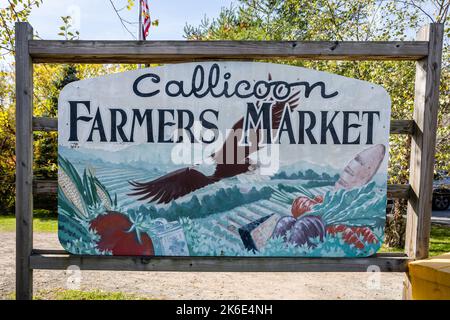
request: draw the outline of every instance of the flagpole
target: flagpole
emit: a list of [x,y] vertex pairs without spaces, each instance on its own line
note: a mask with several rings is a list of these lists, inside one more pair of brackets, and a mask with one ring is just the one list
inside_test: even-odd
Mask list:
[[[141,41],[143,40],[143,36],[142,19],[142,2],[141,0],[137,0],[139,1],[139,21],[138,36],[138,40]],[[144,65],[140,64],[138,66],[139,69],[142,69]]]
[[140,41],[143,40],[142,19],[142,4],[141,0],[139,0],[139,34],[138,36]]

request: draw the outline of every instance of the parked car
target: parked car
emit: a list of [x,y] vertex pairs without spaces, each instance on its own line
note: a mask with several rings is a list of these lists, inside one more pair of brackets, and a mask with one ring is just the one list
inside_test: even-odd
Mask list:
[[439,171],[441,172],[436,173],[434,178],[433,185],[433,193],[432,204],[434,210],[447,210],[450,206],[450,176],[448,172],[444,171]]
[[[450,208],[450,176],[448,172],[444,171],[439,171],[441,172],[436,173],[434,177],[433,186],[433,191],[432,204],[433,210],[446,210]],[[387,204],[387,214],[393,214],[394,201],[393,199],[388,199]]]

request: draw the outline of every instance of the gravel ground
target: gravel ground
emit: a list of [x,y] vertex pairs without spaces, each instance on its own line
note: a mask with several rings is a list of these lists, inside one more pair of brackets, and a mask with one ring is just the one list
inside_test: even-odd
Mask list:
[[[157,272],[81,271],[80,290],[91,290],[98,289],[107,291],[132,293],[144,297],[160,299],[315,299],[401,299],[403,273],[383,273],[379,274],[379,281],[372,282],[373,277],[378,275],[363,273],[205,273],[195,272],[189,273]],[[7,299],[15,289],[15,234],[10,232],[2,232],[0,236],[0,299]],[[65,271],[34,270],[34,292],[42,292],[54,289],[61,289],[68,288],[69,278]],[[35,248],[44,249],[61,249],[56,233],[36,233],[35,238]]]

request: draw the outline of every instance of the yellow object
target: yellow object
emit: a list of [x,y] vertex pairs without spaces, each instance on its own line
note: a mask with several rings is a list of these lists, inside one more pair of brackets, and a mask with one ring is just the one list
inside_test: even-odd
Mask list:
[[431,299],[450,300],[450,253],[445,254],[429,258],[425,260],[420,260],[409,263],[409,273],[411,288],[412,299]]

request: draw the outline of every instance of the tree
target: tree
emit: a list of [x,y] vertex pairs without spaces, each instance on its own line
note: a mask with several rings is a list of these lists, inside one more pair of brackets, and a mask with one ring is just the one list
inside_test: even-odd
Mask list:
[[304,178],[307,180],[315,180],[320,179],[320,175],[313,170],[312,169],[308,169],[305,171]]
[[[422,24],[433,22],[448,23],[450,1],[446,0],[419,1],[343,0],[312,0],[308,1],[288,0],[239,0],[238,5],[222,9],[217,18],[205,18],[198,26],[186,25],[185,34],[186,39],[205,40],[362,40],[368,41],[399,40],[409,40]],[[392,119],[412,119],[414,93],[415,67],[413,62],[371,61],[309,61],[293,60],[272,62],[285,63],[335,73],[376,83],[381,85],[390,93],[392,104]],[[446,27],[444,38],[443,63],[440,92],[440,108],[438,117],[439,123],[437,137],[436,170],[450,170],[450,52],[449,40],[450,28]],[[390,137],[390,152],[389,183],[407,183],[409,174],[410,136],[395,135]],[[393,225],[407,212],[405,202],[396,201],[397,215]],[[402,241],[394,241],[390,244],[401,245]],[[428,8],[435,8],[435,12],[427,12]],[[396,238],[402,238],[403,231],[398,232],[402,235]],[[401,229],[403,224],[399,222]]]
[[[14,25],[16,21],[26,21],[32,9],[38,7],[43,0],[8,0],[5,7],[0,7],[0,184],[0,214],[6,214],[14,211],[15,157],[15,100],[14,47],[15,38]],[[89,65],[85,64],[81,65],[39,64],[34,66],[34,106],[33,115],[37,117],[56,117],[59,92],[67,83],[77,80],[122,71],[136,69],[136,65]],[[55,178],[57,170],[56,160],[57,154],[57,132],[34,132],[34,152],[35,162],[33,167],[34,173],[42,178]],[[71,24],[71,17],[66,16],[62,18],[62,25],[59,29],[59,36],[67,40],[75,40],[79,38],[79,34]],[[35,209],[43,206],[47,201],[40,196],[37,203],[35,201]],[[35,30],[34,38],[40,38]]]
[[30,13],[32,8],[39,6],[41,2],[40,0],[33,1],[29,0],[8,0],[6,6],[0,8],[0,185],[0,214],[11,212],[14,208],[15,174],[15,115],[14,111],[15,99],[15,87],[14,83],[15,77],[13,70],[11,55],[14,53],[14,45],[15,41],[14,24],[17,21],[23,21],[27,19]]
[[0,8],[0,55],[1,59],[5,59],[9,54],[14,53],[15,36],[14,27],[15,22],[22,21],[27,21],[29,15],[34,7],[39,7],[40,4],[42,4],[42,0],[7,0],[7,6],[3,8]]

